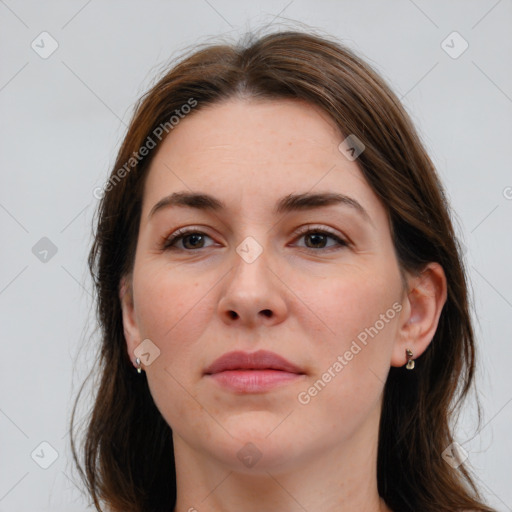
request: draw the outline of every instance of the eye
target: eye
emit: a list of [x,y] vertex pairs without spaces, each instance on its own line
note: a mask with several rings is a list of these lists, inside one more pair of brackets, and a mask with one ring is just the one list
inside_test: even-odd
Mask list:
[[[325,228],[308,227],[307,229],[303,230],[299,233],[299,238],[303,238],[310,241],[310,245],[302,246],[309,250],[336,250],[342,247],[348,247],[349,243],[341,238],[333,232]],[[334,240],[335,244],[328,247],[325,246],[328,239]]]
[[[192,228],[185,228],[178,230],[168,237],[164,237],[161,242],[161,250],[173,250],[192,251],[198,249],[202,249],[209,246],[204,245],[205,238],[212,239],[203,232]],[[304,245],[305,249],[313,251],[324,250],[336,250],[344,247],[348,247],[349,243],[342,239],[338,235],[324,227],[324,228],[310,227],[306,229],[302,229],[298,234],[300,238],[311,241],[311,245]],[[336,243],[330,246],[325,246],[329,238]],[[177,246],[178,243],[182,243],[181,247]]]
[[[192,229],[182,229],[178,230],[170,236],[163,239],[161,249],[164,250],[191,250],[204,248],[204,238],[212,238],[200,231]],[[182,242],[184,247],[176,247],[177,242]]]

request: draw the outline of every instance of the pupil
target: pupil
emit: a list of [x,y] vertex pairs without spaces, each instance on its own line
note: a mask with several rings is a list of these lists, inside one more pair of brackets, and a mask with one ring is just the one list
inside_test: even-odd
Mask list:
[[[319,242],[321,245],[324,240],[324,235],[320,234],[309,234],[310,240],[313,239],[313,245],[317,245]],[[315,238],[317,239],[315,244]]]
[[[190,234],[192,235],[188,235],[186,239],[190,241],[192,238],[192,240],[196,239],[197,242],[197,239],[201,239],[202,235],[198,234]],[[192,245],[194,247],[197,245],[193,242],[191,242],[193,243],[189,245]]]

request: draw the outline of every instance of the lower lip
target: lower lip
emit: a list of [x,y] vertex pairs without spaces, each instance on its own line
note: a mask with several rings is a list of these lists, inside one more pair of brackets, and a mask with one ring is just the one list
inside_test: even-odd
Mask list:
[[303,375],[284,371],[267,369],[269,370],[231,370],[208,375],[221,385],[234,391],[245,393],[254,393],[263,392],[284,384],[292,382],[302,377]]

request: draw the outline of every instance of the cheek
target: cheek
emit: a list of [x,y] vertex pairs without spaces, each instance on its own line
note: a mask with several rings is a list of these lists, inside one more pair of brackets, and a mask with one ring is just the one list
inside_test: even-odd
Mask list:
[[310,282],[309,293],[305,287],[299,293],[308,298],[306,302],[310,308],[323,323],[327,339],[334,342],[358,338],[359,334],[378,323],[377,328],[382,329],[381,315],[385,316],[387,320],[394,318],[396,314],[392,307],[399,296],[399,278],[394,278],[392,272],[369,271],[352,266],[342,269],[337,276],[319,283]]
[[[151,394],[156,405],[169,425],[174,428],[184,424],[188,428],[201,430],[201,421],[205,422],[204,411],[193,397],[194,393],[192,384],[198,376],[191,373],[191,361],[197,360],[198,352],[194,340],[199,339],[211,315],[211,305],[208,301],[207,289],[201,284],[180,272],[161,269],[149,271],[147,267],[134,276],[134,289],[138,321],[141,328],[141,336],[148,338],[159,348],[160,353],[146,373]],[[177,428],[181,432],[185,429]]]
[[[399,278],[391,279],[393,272],[385,273],[376,272],[363,276],[354,271],[337,280],[331,280],[317,296],[316,310],[326,326],[322,332],[322,343],[317,343],[314,383],[320,380],[317,387],[318,396],[322,395],[326,403],[349,404],[355,414],[358,407],[364,407],[364,396],[371,401],[379,395],[389,371],[391,356],[397,330],[397,322],[402,305],[398,302],[400,286]],[[353,401],[355,396],[362,399]]]
[[211,319],[213,306],[208,291],[215,284],[214,279],[209,287],[205,287],[204,283],[176,271],[162,270],[152,272],[142,268],[138,275],[134,275],[134,296],[140,333],[143,339],[149,339],[159,350],[158,356],[148,369],[148,379],[154,392],[155,401],[162,394],[168,397],[161,405],[165,407],[170,395],[176,397],[175,404],[178,407],[183,396],[183,386],[190,387],[190,383],[199,377],[200,367],[191,363],[198,359],[198,348],[195,341],[201,338]]
[[184,331],[189,333],[188,338],[192,335],[191,329],[198,328],[201,324],[200,320],[206,311],[210,311],[212,306],[208,307],[208,290],[214,286],[215,280],[211,279],[211,285],[207,278],[195,279],[177,269],[166,269],[158,268],[153,271],[146,269],[142,270],[134,276],[134,283],[135,303],[137,304],[138,320],[146,336],[167,344],[180,338],[180,334]]

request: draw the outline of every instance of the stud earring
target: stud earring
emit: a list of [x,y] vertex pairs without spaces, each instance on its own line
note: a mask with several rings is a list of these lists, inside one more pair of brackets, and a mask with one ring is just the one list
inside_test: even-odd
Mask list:
[[406,369],[411,370],[415,368],[415,361],[411,358],[413,358],[413,354],[411,350],[410,349],[406,349],[406,356],[407,358]]

